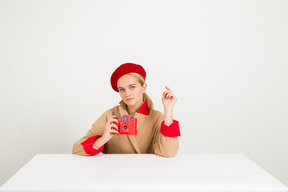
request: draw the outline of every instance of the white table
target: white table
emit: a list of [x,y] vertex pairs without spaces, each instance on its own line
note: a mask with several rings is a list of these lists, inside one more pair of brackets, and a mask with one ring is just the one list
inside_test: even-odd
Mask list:
[[288,192],[288,188],[282,184],[280,182],[242,154],[182,154],[172,158],[166,158],[150,154],[100,154],[93,156],[81,156],[70,154],[38,154],[33,158],[1,187],[0,191],[46,191],[71,191],[75,192],[96,191],[167,191],[188,191],[231,192],[229,191],[246,192],[250,191],[257,192]]

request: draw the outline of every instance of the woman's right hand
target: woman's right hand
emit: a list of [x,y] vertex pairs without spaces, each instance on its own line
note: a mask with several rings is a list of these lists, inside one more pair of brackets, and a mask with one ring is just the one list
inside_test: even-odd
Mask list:
[[116,122],[114,123],[119,123],[119,122],[116,116],[114,115],[115,116],[111,116],[105,126],[103,133],[102,138],[108,141],[112,138],[114,134],[112,133],[119,133],[118,128],[118,126],[113,123]]
[[105,126],[102,136],[100,137],[94,141],[94,144],[96,148],[99,148],[109,141],[113,136],[114,134],[112,133],[119,133],[118,128],[118,126],[114,124],[114,122],[119,123],[119,121],[118,121],[116,116],[111,116]]

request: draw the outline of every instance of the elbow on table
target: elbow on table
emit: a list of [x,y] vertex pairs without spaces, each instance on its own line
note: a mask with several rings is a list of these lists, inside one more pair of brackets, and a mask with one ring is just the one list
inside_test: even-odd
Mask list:
[[89,155],[85,153],[82,146],[77,145],[77,144],[76,142],[73,146],[72,150],[72,154],[81,155]]
[[170,158],[175,157],[178,153],[179,145],[177,145],[176,148],[167,150],[159,151],[155,151],[155,154],[160,156]]
[[[177,137],[174,137],[173,140],[169,140],[174,142],[170,143],[168,144],[170,145],[163,145],[163,146],[158,149],[160,150],[155,151],[157,155],[158,155],[169,158],[174,157],[177,155],[179,148],[179,142]],[[164,146],[166,147],[163,147]]]
[[176,156],[178,152],[178,149],[176,152],[172,152],[160,153],[154,153],[157,155],[168,158],[171,158]]

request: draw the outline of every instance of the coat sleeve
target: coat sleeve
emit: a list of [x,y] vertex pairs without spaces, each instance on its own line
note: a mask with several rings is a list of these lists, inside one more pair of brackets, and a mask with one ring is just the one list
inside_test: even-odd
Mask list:
[[107,122],[107,116],[105,112],[104,114],[97,119],[92,125],[92,127],[87,133],[87,134],[76,142],[74,143],[72,151],[73,154],[82,155],[92,155],[97,154],[103,151],[104,148],[104,144],[101,148],[97,149],[93,148],[94,141],[98,138],[103,134],[103,131]]
[[165,157],[174,157],[178,153],[179,145],[178,136],[180,136],[179,122],[175,120],[174,119],[172,124],[168,126],[164,124],[164,117],[162,114],[161,116],[157,121],[155,125],[154,133],[152,142],[151,147],[151,153]]

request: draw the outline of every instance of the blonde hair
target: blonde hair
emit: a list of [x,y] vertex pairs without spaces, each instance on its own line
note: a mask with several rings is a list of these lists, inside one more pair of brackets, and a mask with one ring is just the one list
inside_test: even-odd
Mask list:
[[[132,76],[137,78],[139,83],[141,84],[142,87],[145,83],[145,81],[143,77],[143,76],[137,73],[127,73],[130,74]],[[147,101],[147,105],[148,109],[152,109],[154,108],[154,104],[151,98],[145,93],[143,95],[144,99],[145,97]]]

